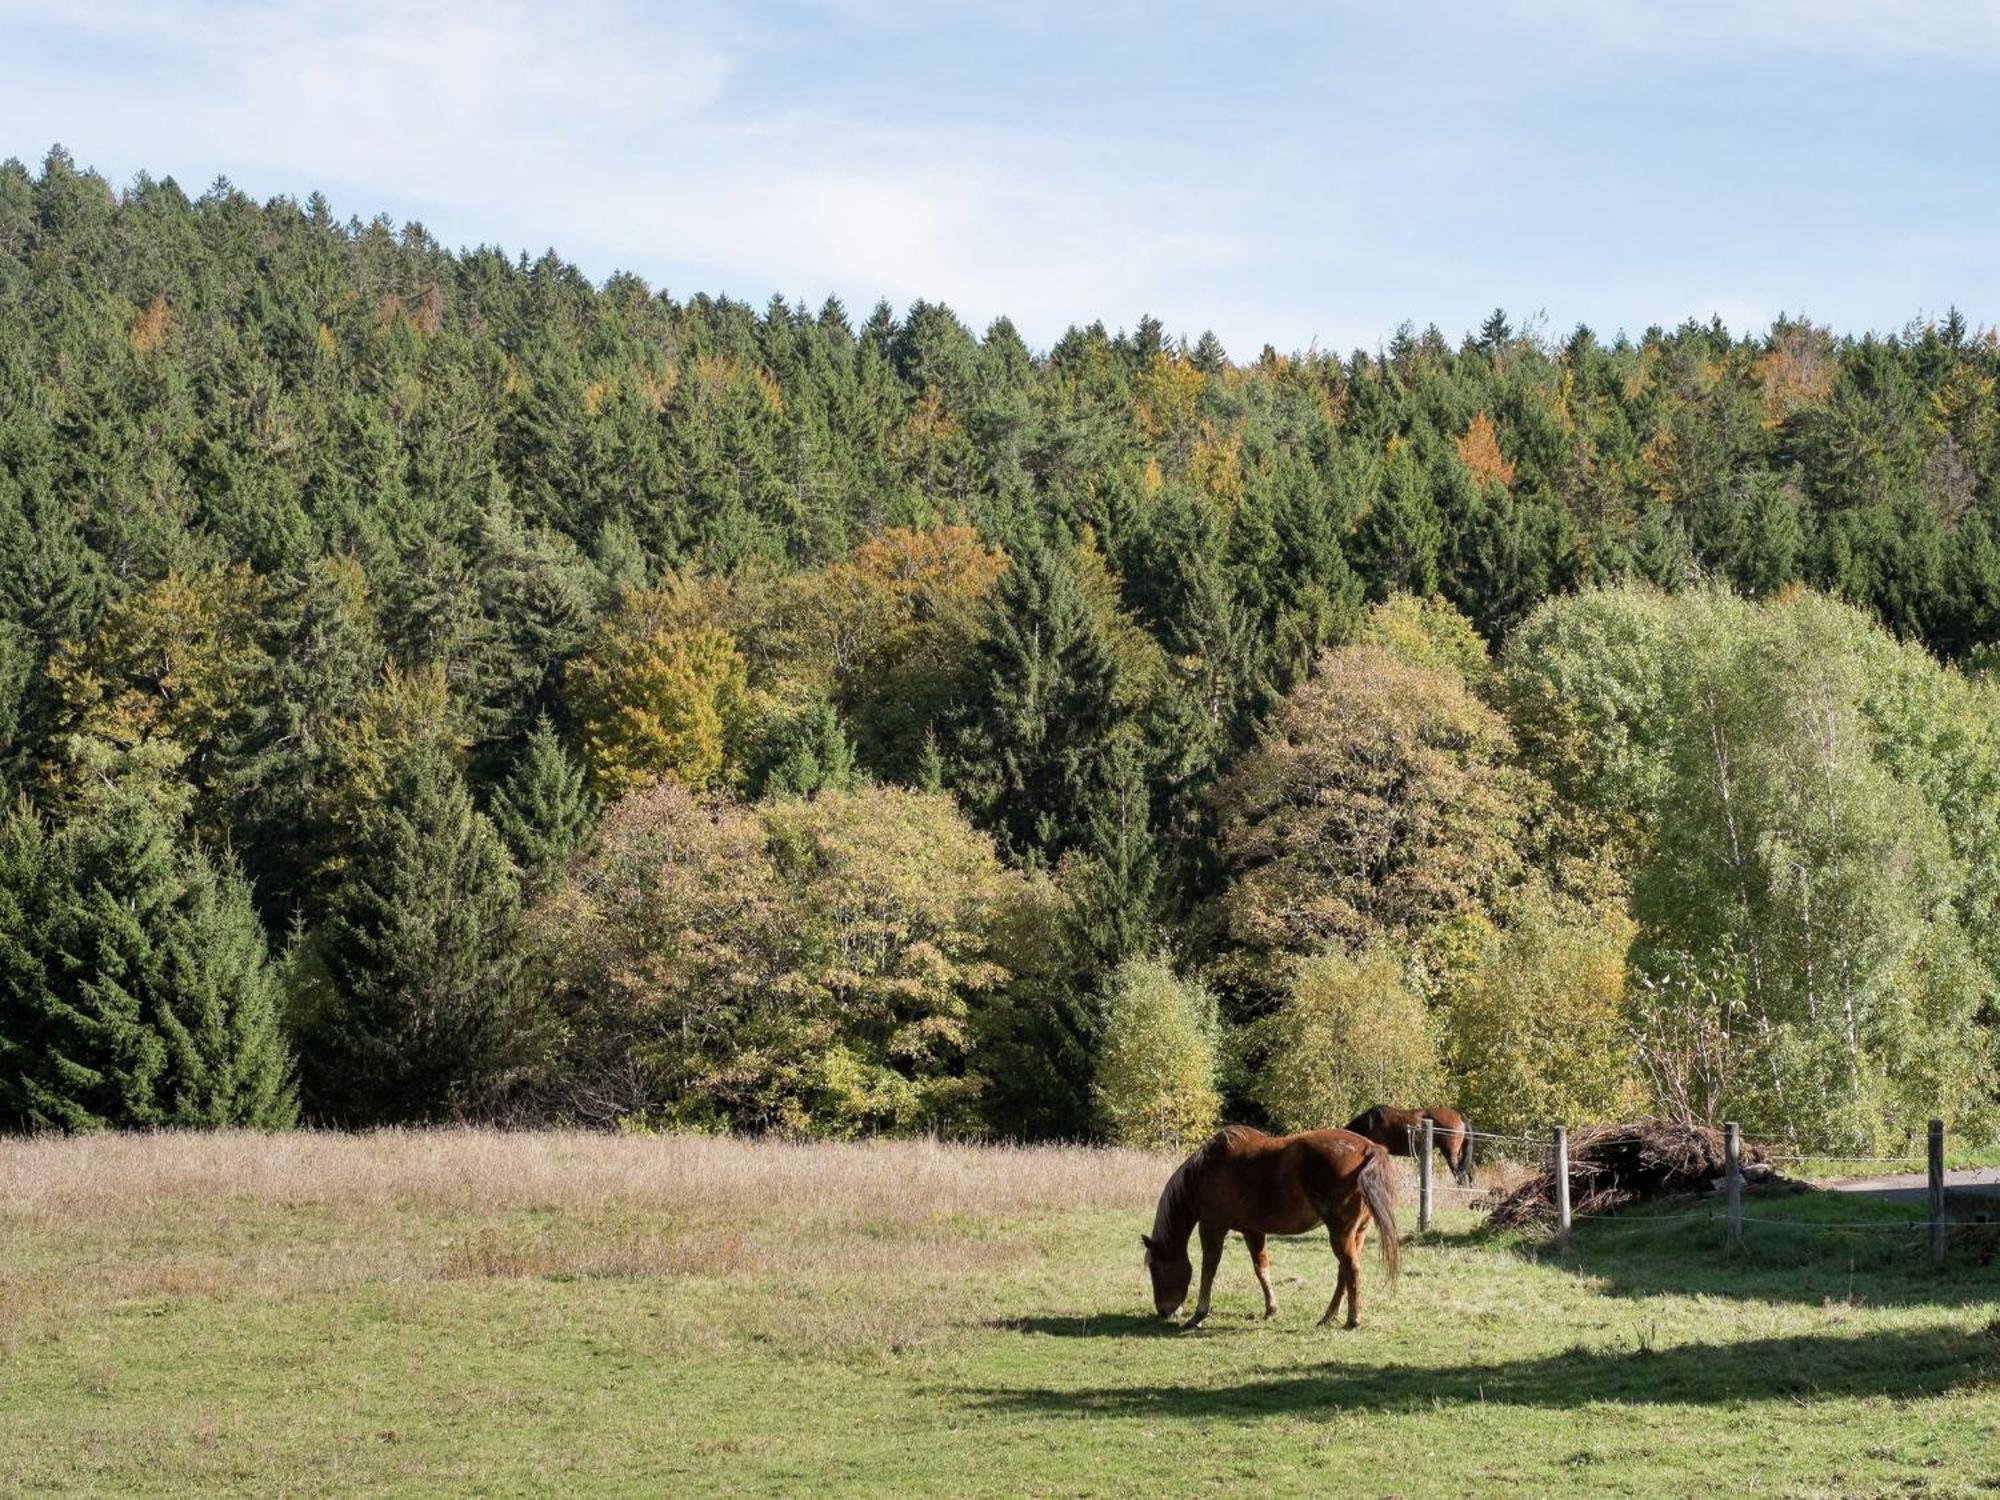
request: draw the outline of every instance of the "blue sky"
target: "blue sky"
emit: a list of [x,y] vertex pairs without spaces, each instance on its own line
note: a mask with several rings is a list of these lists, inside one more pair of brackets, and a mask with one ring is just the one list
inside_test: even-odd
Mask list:
[[1889,329],[1955,304],[1980,325],[2000,318],[2000,0],[1486,0],[1482,3],[1057,4],[1042,0],[742,0],[737,5],[350,0],[0,0],[0,153],[36,163],[52,141],[121,184],[143,169],[197,191],[219,174],[259,197],[325,190],[338,213],[417,218],[445,243],[557,249],[595,277],[630,269],[675,292],[844,299],[858,315],[878,297],[944,299],[977,328],[1004,311],[1041,347],[1074,321],[1129,325],[1147,311],[1189,335],[1212,327],[1239,358],[1262,347],[1375,348],[1406,318],[1460,333],[1497,305],[1559,333],[1584,320],[1605,333],[1718,314],[1736,328],[1801,311],[1843,329]]

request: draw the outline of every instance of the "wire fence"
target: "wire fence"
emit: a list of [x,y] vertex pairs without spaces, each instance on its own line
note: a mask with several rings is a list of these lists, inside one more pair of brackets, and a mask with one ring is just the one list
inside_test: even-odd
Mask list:
[[[2000,1198],[1990,1211],[1952,1212],[1943,1123],[1932,1121],[1924,1154],[1838,1155],[1804,1152],[1756,1152],[1754,1162],[1746,1161],[1736,1125],[1725,1125],[1726,1170],[1720,1182],[1723,1202],[1681,1212],[1572,1212],[1569,1196],[1574,1186],[1593,1186],[1588,1170],[1579,1175],[1570,1156],[1567,1128],[1558,1125],[1545,1135],[1466,1130],[1472,1140],[1529,1149],[1521,1154],[1549,1171],[1557,1235],[1566,1244],[1572,1224],[1586,1221],[1639,1232],[1703,1221],[1720,1229],[1725,1246],[1740,1250],[1746,1246],[1746,1229],[1789,1232],[1796,1235],[1916,1236],[1928,1240],[1932,1267],[1943,1268],[1950,1239],[1973,1232],[2000,1237]],[[1778,1218],[1742,1212],[1747,1166],[1805,1163],[1839,1167],[1903,1168],[1903,1172],[1875,1175],[1923,1177],[1927,1189],[1925,1217],[1918,1219],[1846,1218]],[[1432,1156],[1446,1141],[1427,1123],[1420,1142],[1412,1131],[1411,1154],[1417,1158],[1420,1231],[1429,1231],[1439,1198],[1476,1210],[1495,1206],[1506,1189],[1435,1180]]]

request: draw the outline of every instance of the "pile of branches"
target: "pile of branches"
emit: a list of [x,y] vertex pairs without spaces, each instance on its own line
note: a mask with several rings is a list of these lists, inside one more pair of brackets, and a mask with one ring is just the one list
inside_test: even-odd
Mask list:
[[[1727,1172],[1724,1134],[1711,1127],[1644,1120],[1638,1123],[1579,1127],[1569,1138],[1569,1183],[1572,1214],[1599,1215],[1615,1212],[1641,1200],[1711,1191]],[[1504,1227],[1546,1226],[1556,1220],[1554,1165],[1552,1159],[1538,1172],[1490,1204],[1490,1223]],[[1745,1180],[1768,1180],[1772,1174],[1764,1149],[1744,1143],[1742,1153]]]

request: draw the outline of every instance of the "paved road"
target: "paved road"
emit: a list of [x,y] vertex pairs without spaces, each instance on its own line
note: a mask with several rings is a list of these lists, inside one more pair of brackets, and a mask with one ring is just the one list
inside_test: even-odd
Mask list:
[[[1926,1202],[1928,1193],[1928,1178],[1923,1172],[1883,1176],[1849,1178],[1815,1184],[1827,1190],[1880,1196],[1891,1201]],[[1945,1174],[1946,1195],[2000,1199],[2000,1168],[1980,1168],[1949,1171]]]

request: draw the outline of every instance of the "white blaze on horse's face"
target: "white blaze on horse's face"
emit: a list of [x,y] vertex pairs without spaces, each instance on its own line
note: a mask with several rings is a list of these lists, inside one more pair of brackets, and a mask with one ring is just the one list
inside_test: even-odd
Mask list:
[[1157,1314],[1163,1318],[1172,1318],[1185,1302],[1192,1279],[1192,1262],[1184,1249],[1178,1253],[1157,1246],[1149,1236],[1141,1235],[1141,1241],[1145,1251],[1145,1263],[1152,1285]]

